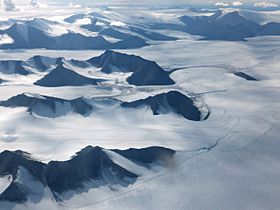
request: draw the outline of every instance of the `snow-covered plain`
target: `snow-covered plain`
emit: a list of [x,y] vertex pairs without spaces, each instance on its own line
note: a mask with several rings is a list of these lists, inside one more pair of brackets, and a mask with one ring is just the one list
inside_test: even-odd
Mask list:
[[[45,118],[27,113],[25,108],[0,108],[0,151],[18,149],[31,153],[33,157],[43,162],[54,160],[67,160],[78,151],[89,145],[98,146],[109,149],[141,148],[151,146],[162,146],[176,150],[175,161],[170,167],[151,174],[116,155],[108,151],[115,161],[145,175],[133,185],[114,191],[107,187],[102,187],[78,194],[62,203],[55,203],[47,192],[40,203],[30,201],[24,205],[0,202],[0,209],[138,209],[249,209],[279,209],[280,203],[280,157],[279,153],[280,145],[279,138],[280,132],[279,113],[280,99],[280,56],[279,52],[280,37],[259,37],[250,39],[246,42],[198,41],[193,37],[186,35],[179,41],[157,42],[153,45],[139,49],[117,51],[135,54],[156,62],[166,69],[179,69],[170,75],[177,84],[170,86],[149,86],[139,87],[113,83],[120,75],[107,75],[111,82],[104,86],[44,88],[31,84],[43,75],[18,76],[0,75],[10,82],[0,84],[0,100],[6,100],[11,97],[25,92],[69,99],[83,96],[95,100],[96,110],[88,117],[72,114],[57,118]],[[145,108],[139,109],[125,109],[101,102],[105,98],[112,98],[124,101],[132,101],[171,90],[178,90],[197,99],[199,103],[206,104],[212,112],[206,121],[189,121],[174,114],[153,116],[151,111]],[[39,49],[37,50],[18,50],[0,51],[1,58],[25,60],[34,55],[71,58],[85,60],[102,53],[102,51],[52,51]],[[142,14],[149,14],[148,21],[162,17],[165,11],[142,10]],[[243,72],[255,78],[259,81],[248,81],[232,74],[236,72]],[[7,186],[6,177],[0,177],[0,194]],[[115,21],[126,22],[130,19],[127,16]],[[80,69],[76,69],[77,72],[90,76],[89,72],[84,72]],[[23,169],[24,177],[29,180],[27,172]],[[173,18],[169,13],[165,18]],[[178,11],[168,11],[172,13],[178,14]]]

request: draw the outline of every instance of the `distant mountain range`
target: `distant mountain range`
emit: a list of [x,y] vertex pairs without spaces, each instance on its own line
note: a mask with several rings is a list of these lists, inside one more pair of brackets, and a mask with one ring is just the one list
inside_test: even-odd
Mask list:
[[[114,43],[109,42],[101,36],[87,36],[82,34],[69,31],[68,33],[57,36],[53,36],[40,29],[36,28],[30,24],[30,21],[25,23],[16,23],[12,25],[12,26],[5,30],[1,30],[0,34],[4,35],[8,35],[13,41],[13,43],[6,44],[0,45],[0,49],[27,49],[42,48],[56,50],[67,50],[98,49],[119,48],[119,46],[126,46],[126,48],[134,48],[139,47],[139,44],[122,40]],[[144,40],[141,47],[147,45]]]
[[82,25],[81,28],[88,30],[92,32],[98,32],[100,36],[101,35],[109,36],[117,39],[130,40],[142,40],[138,37],[141,37],[145,39],[156,41],[172,41],[176,40],[176,38],[171,36],[166,35],[152,31],[147,28],[143,27],[135,26],[128,25],[127,27],[115,26],[113,26],[111,20],[104,16],[97,13],[89,13],[88,15],[80,14],[74,15],[69,17],[65,19],[66,22],[73,23],[86,18],[90,19],[90,23]]
[[[56,50],[85,50],[94,49],[98,50],[115,49],[124,49],[139,48],[150,45],[151,41],[176,41],[176,37],[170,36],[158,31],[160,29],[164,29],[182,31],[194,35],[201,35],[203,40],[243,41],[247,38],[258,36],[264,36],[271,35],[280,36],[280,23],[270,22],[263,25],[249,18],[238,11],[225,11],[219,10],[211,16],[183,16],[179,18],[182,24],[163,22],[140,25],[136,25],[120,22],[116,23],[111,19],[102,15],[97,13],[79,14],[73,15],[67,18],[62,22],[50,21],[43,18],[37,18],[30,20],[15,20],[5,21],[5,24],[10,27],[0,31],[0,35],[6,37],[7,41],[0,45],[0,49],[27,49],[42,48]],[[71,26],[76,24],[76,28]],[[87,22],[83,22],[86,18]]]
[[199,35],[203,37],[202,40],[214,40],[237,41],[243,41],[247,38],[259,36],[280,36],[280,23],[271,22],[263,25],[249,19],[241,14],[237,11],[227,12],[219,10],[212,15],[208,16],[199,15],[201,16],[183,16],[179,18],[183,25],[179,24],[163,23],[158,23],[151,25],[151,28],[156,29],[166,29],[183,31],[190,34],[195,35]]
[[[5,21],[6,29],[0,31],[0,35],[7,37],[9,41],[0,45],[0,49],[27,49],[42,48],[56,50],[86,50],[93,49],[97,50],[114,49],[127,49],[144,47],[149,45],[147,41],[153,40],[156,41],[169,41],[176,40],[176,38],[152,31],[150,29],[132,25],[127,27],[123,27],[112,24],[112,20],[97,13],[91,13],[87,14],[79,14],[71,16],[65,19],[65,22],[50,21],[43,18],[36,18],[29,20],[15,20]],[[89,19],[90,23],[79,24],[78,21],[85,18]],[[76,28],[72,27],[76,24]],[[96,32],[93,35],[92,32]]]

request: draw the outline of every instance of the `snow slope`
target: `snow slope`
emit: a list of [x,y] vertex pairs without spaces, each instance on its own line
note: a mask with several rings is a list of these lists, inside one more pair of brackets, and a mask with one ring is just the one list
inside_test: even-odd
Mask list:
[[[66,168],[70,170],[61,181],[62,186],[69,187],[66,182],[77,175],[82,175],[88,170],[75,170],[67,163],[74,159],[73,155],[90,145],[82,154],[95,147],[105,160],[138,176],[137,180],[125,179],[126,186],[115,184],[114,174],[108,166],[104,168],[103,181],[84,182],[85,189],[79,191],[71,190],[59,195],[60,201],[54,202],[54,196],[49,189],[33,179],[34,170],[28,170],[24,167],[18,167],[10,173],[4,173],[0,181],[1,191],[13,189],[5,177],[9,174],[16,176],[12,181],[36,189],[25,203],[0,201],[0,209],[103,209],[133,209],[137,210],[148,209],[242,209],[246,210],[279,209],[280,203],[279,152],[280,146],[278,137],[280,133],[279,115],[280,77],[279,71],[280,59],[279,53],[280,41],[279,36],[261,36],[249,39],[245,42],[212,41],[201,41],[194,37],[172,31],[181,38],[180,40],[164,41],[138,49],[117,50],[117,52],[140,56],[147,60],[155,61],[159,67],[167,71],[175,85],[148,85],[136,86],[127,83],[126,78],[130,76],[118,68],[110,68],[108,73],[102,71],[102,65],[97,66],[89,65],[86,61],[103,53],[99,51],[54,51],[42,49],[18,51],[0,51],[1,57],[8,59],[21,60],[28,64],[28,58],[36,55],[65,58],[63,66],[84,77],[105,79],[101,85],[79,86],[45,87],[33,85],[33,83],[47,75],[55,68],[56,64],[43,59],[49,67],[42,71],[35,71],[33,61],[29,65],[32,75],[0,74],[7,82],[0,84],[0,99],[3,101],[27,91],[27,96],[38,99],[47,96],[68,100],[81,97],[90,98],[89,103],[95,108],[87,118],[73,113],[51,119],[27,113],[25,107],[0,107],[0,146],[2,154],[4,150],[21,150],[31,153],[33,158],[41,164],[67,165],[56,170],[49,170],[50,174]],[[162,115],[153,115],[153,110],[144,106],[134,109],[128,109],[120,106],[121,102],[130,103],[165,94],[176,91],[193,100],[194,105],[204,114],[210,112],[208,118],[202,121],[192,121],[179,116],[173,112]],[[117,8],[109,9],[101,15],[127,24],[134,21],[142,26],[155,21],[178,23],[178,18],[186,13],[184,9],[146,9],[141,7],[137,9]],[[135,161],[135,152],[132,148],[141,149],[153,146],[161,146],[176,151],[173,158],[160,158],[166,163],[164,167],[157,163],[141,164],[149,155],[144,153]],[[78,168],[85,166],[78,161]],[[61,16],[62,21],[70,14]],[[89,159],[91,164],[97,158]],[[53,184],[54,189],[61,185]],[[58,182],[55,177],[52,183]],[[0,163],[0,168],[6,166]]]
[[12,203],[24,203],[28,202],[35,203],[39,203],[45,197],[49,196],[58,202],[63,202],[69,200],[76,195],[86,192],[93,188],[108,187],[115,190],[127,187],[135,182],[138,178],[147,176],[147,174],[152,174],[152,168],[159,166],[166,167],[166,160],[173,158],[175,151],[160,147],[152,147],[141,149],[117,150],[105,150],[99,147],[88,146],[77,153],[70,160],[64,161],[50,161],[47,165],[32,159],[30,154],[19,151],[12,152],[6,151],[0,154],[0,161],[6,163],[0,166],[1,173],[11,173],[12,175],[6,176],[1,178],[1,189],[0,200]]
[[0,195],[9,187],[12,182],[12,176],[10,175],[5,175],[7,176],[0,177]]

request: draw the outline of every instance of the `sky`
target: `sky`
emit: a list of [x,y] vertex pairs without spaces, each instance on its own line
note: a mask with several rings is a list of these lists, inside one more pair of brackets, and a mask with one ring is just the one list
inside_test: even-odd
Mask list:
[[[235,1],[231,0],[141,0],[141,2],[151,2],[151,1],[159,3],[164,2],[162,1],[168,2],[171,4],[175,2],[189,3],[193,3],[193,4],[197,3],[201,4],[212,4],[217,2],[217,1],[230,3]],[[241,2],[246,3],[266,2],[278,3],[280,3],[280,0],[244,0],[240,0]],[[82,3],[95,2],[99,2],[103,0],[72,0],[73,3]],[[116,1],[123,2],[127,2],[125,3],[134,2],[140,2],[137,0],[106,0],[109,2],[118,2]],[[51,0],[53,1],[57,1],[62,2],[60,1],[69,2],[71,1],[67,0]]]
[[[250,6],[258,8],[279,8],[280,4],[280,0],[140,0],[142,1],[136,0],[35,0],[42,4],[63,4],[68,5],[71,3],[75,5],[84,5],[88,6],[93,5],[98,5],[102,4],[109,5],[123,4],[130,5],[153,5],[160,6],[181,5],[211,5],[215,7],[224,7],[228,6],[241,7]],[[26,5],[30,4],[30,0],[3,0],[6,1],[13,1],[17,5],[21,5],[25,4]]]
[[280,0],[140,0],[142,1],[136,0],[48,0],[48,2],[56,2],[69,4],[70,2],[74,4],[90,5],[99,4],[107,4],[111,5],[118,4],[124,4],[131,5],[135,4],[152,5],[162,6],[171,5],[183,5],[187,4],[187,5],[191,4],[196,5],[206,5],[227,6],[244,6],[263,7],[272,8],[278,6],[280,6]]
[[[141,0],[142,3],[151,2],[157,3],[159,4],[163,2],[168,2],[171,4],[176,2],[183,3],[202,4],[214,4],[217,2],[223,2],[228,3],[235,2],[232,0]],[[140,2],[137,0],[39,0],[39,2],[45,2],[43,3],[54,2],[59,3],[63,2],[68,4],[69,3],[71,2],[75,4],[86,4],[91,3],[110,2],[112,3],[117,2],[125,2],[123,3]],[[239,0],[240,2],[247,3],[267,2],[269,2],[277,4],[277,3],[280,4],[280,0]],[[28,3],[31,1],[29,0],[15,0],[13,1],[20,4],[23,3]]]

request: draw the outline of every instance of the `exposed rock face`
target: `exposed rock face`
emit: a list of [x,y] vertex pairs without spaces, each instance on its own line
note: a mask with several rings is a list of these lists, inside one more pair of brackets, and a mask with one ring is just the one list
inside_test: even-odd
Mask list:
[[9,174],[12,175],[14,181],[12,183],[0,196],[0,201],[8,201],[18,203],[22,203],[27,201],[30,194],[28,188],[27,183],[22,183],[17,180],[19,174],[18,174],[20,167],[26,168],[35,180],[41,183],[45,183],[42,176],[44,169],[44,164],[39,162],[32,159],[29,154],[21,151],[9,152],[11,151],[5,151],[0,154],[0,176]]
[[195,106],[193,101],[189,98],[181,93],[177,91],[171,91],[169,92],[160,94],[143,99],[132,102],[123,102],[122,105],[123,107],[132,108],[149,107],[152,111],[154,115],[166,114],[172,112],[182,116],[187,119],[196,121],[200,121],[201,119],[201,113],[197,107]]
[[257,79],[243,72],[235,72],[234,75],[247,80],[250,81],[259,81]]
[[0,63],[0,71],[1,73],[10,74],[27,75],[31,73],[25,68],[24,63],[23,61],[13,60],[1,60]]
[[[0,176],[10,174],[13,178],[13,182],[0,196],[0,201],[7,201],[17,203],[23,203],[35,196],[39,189],[33,189],[32,186],[41,187],[39,198],[37,194],[37,199],[42,199],[43,195],[43,188],[49,188],[56,200],[58,201],[62,200],[64,192],[73,191],[80,194],[86,188],[88,183],[96,181],[97,185],[91,186],[96,188],[101,186],[118,184],[124,187],[134,183],[140,175],[130,171],[130,168],[125,168],[118,164],[105,151],[109,151],[115,155],[119,155],[126,160],[131,161],[137,166],[146,168],[147,170],[156,165],[166,166],[166,160],[172,158],[175,153],[173,150],[160,147],[152,147],[141,149],[115,150],[104,150],[104,148],[88,146],[80,151],[68,161],[52,161],[46,164],[42,163],[31,158],[30,154],[19,151],[12,152],[6,151],[0,153]],[[30,182],[36,183],[30,187]],[[29,179],[25,178],[29,175]]]
[[92,85],[96,85],[103,80],[89,78],[81,75],[72,70],[69,69],[64,67],[63,62],[59,62],[59,63],[55,69],[41,79],[34,83],[36,85],[47,87],[51,87],[70,86],[77,86]]
[[280,35],[280,23],[271,22],[264,25],[261,25],[258,23],[248,19],[241,14],[237,11],[229,12],[224,14],[222,11],[218,11],[211,16],[183,16],[178,19],[185,25],[170,23],[156,23],[150,26],[151,28],[156,29],[166,29],[171,30],[182,31],[188,33],[192,35],[198,35],[203,36],[202,40],[213,40],[236,41],[244,41],[248,38],[253,37],[267,35]]
[[132,72],[132,75],[126,80],[131,84],[140,86],[145,85],[171,85],[175,82],[169,77],[169,73],[163,70],[157,63],[152,61],[146,60],[138,56],[125,54],[108,50],[98,57],[95,57],[88,60],[89,63],[95,67],[102,68],[101,71],[108,74],[114,72],[123,72],[125,73]]
[[[69,30],[62,34],[50,34],[49,32],[53,30],[52,25],[58,26],[59,22],[51,21],[41,18],[34,18],[36,19],[25,21],[17,22],[12,25],[8,28],[4,30],[0,30],[0,35],[4,35],[9,37],[12,41],[4,44],[0,46],[1,49],[27,49],[44,48],[54,50],[79,50],[94,49],[98,50],[113,49],[123,49],[136,48],[143,47],[148,45],[144,39],[139,36],[132,35],[128,32],[125,37],[116,42],[111,42],[106,40],[101,32],[95,36],[88,36],[84,34],[74,32]],[[92,23],[88,25],[84,25],[81,27],[90,31],[101,31],[103,28],[96,24],[98,19],[91,17]],[[79,14],[78,17],[74,17],[67,19],[68,23],[79,19]],[[106,22],[109,27],[110,27],[110,23]],[[98,22],[104,22],[106,21],[100,20]]]
[[24,93],[26,94],[21,94],[13,97],[5,101],[0,101],[0,106],[11,107],[26,107],[28,112],[36,114],[40,116],[53,118],[63,116],[70,113],[76,113],[84,116],[88,116],[92,111],[92,106],[86,102],[84,98],[79,98],[71,100],[62,99],[53,97],[45,96],[34,94],[30,94]]
[[26,61],[27,65],[28,65],[37,70],[37,71],[44,72],[50,70],[56,63],[57,59],[55,58],[45,57],[47,56],[34,55],[36,56],[34,56],[30,58]]

